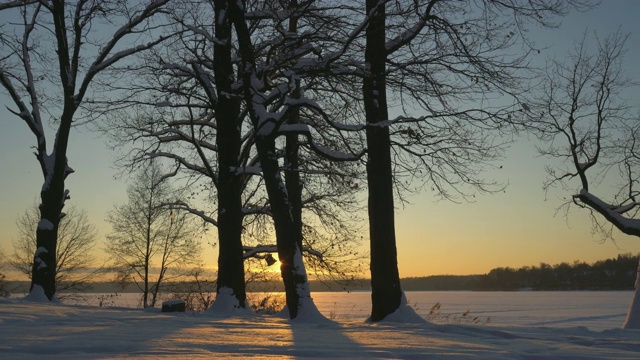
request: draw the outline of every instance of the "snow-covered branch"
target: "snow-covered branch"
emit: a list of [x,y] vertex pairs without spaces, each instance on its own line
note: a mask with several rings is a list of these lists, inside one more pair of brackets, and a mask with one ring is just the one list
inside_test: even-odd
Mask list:
[[41,123],[38,122],[22,100],[12,83],[8,74],[4,71],[0,69],[0,82],[8,93],[18,108],[19,112],[13,110],[7,106],[8,111],[24,120],[27,124],[32,132],[38,139],[40,141],[44,141],[44,132]]
[[271,216],[271,210],[269,206],[265,206],[249,205],[250,206],[245,206],[242,210],[242,214],[246,216],[249,215],[267,215]]
[[216,88],[211,79],[210,74],[205,71],[200,64],[192,61],[191,65],[193,69],[193,73],[196,79],[201,85],[213,105],[217,104],[217,99]]
[[[243,246],[243,252],[244,250],[243,258],[246,259],[253,257],[261,258],[259,254],[264,253],[277,253],[277,245],[273,244],[274,245],[258,245],[254,247],[248,246]],[[322,253],[308,247],[303,247],[302,251],[317,257],[318,259],[323,260],[323,255]]]
[[213,44],[220,45],[224,46],[226,43],[217,38],[205,30],[203,29],[190,24],[185,23],[184,21],[180,21],[180,23],[188,29],[195,34],[199,35],[204,37],[205,39]]
[[419,20],[416,24],[410,27],[405,31],[393,39],[386,42],[385,47],[386,53],[390,54],[394,52],[403,46],[407,45],[423,30],[431,16],[431,12],[435,4],[439,0],[430,0],[428,5],[423,16]]
[[309,134],[307,137],[309,146],[314,152],[323,157],[330,160],[335,161],[356,161],[362,158],[366,152],[366,150],[362,150],[362,151],[356,154],[348,153],[336,150],[333,150],[317,144],[313,142],[311,137]]
[[[573,196],[603,216],[612,224],[622,232],[628,235],[640,236],[640,219],[627,218],[622,214],[630,209],[625,206],[624,207],[611,205],[606,203],[596,196],[590,193],[586,190],[582,189],[579,194]],[[637,204],[633,203],[634,208]]]

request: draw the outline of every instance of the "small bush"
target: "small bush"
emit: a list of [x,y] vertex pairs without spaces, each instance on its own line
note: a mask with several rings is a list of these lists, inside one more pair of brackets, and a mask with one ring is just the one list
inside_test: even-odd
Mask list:
[[102,294],[97,297],[99,307],[107,307],[116,306],[117,299],[121,296],[117,293],[113,293],[115,294]]
[[165,298],[167,300],[184,300],[186,310],[198,312],[202,312],[208,309],[214,302],[216,295],[216,281],[213,279],[207,279],[203,268],[198,267],[189,273],[191,280],[173,285],[168,287],[169,292]]
[[482,318],[478,316],[474,316],[470,315],[470,310],[465,311],[461,315],[451,314],[445,314],[441,313],[441,304],[438,302],[432,306],[428,315],[427,316],[427,320],[434,323],[443,324],[460,324],[485,325],[490,323],[491,319],[490,317]]
[[195,292],[183,292],[171,293],[167,295],[166,300],[183,300],[185,303],[185,309],[191,311],[202,312],[209,308],[215,299],[215,292],[201,292],[197,291]]
[[329,319],[331,320],[335,320],[337,316],[337,304],[335,301],[333,304],[333,307],[329,314]]
[[250,298],[255,296],[255,299],[250,299],[251,307],[253,311],[259,314],[275,314],[279,312],[285,307],[286,301],[284,294],[280,293],[266,293],[261,295],[249,295]]

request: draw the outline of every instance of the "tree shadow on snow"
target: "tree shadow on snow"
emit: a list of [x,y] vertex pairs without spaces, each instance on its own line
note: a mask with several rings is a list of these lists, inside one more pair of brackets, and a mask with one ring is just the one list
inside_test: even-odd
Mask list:
[[351,357],[387,357],[393,354],[365,347],[355,341],[347,335],[348,331],[343,326],[336,322],[329,320],[319,322],[300,322],[292,321],[290,322],[294,345],[292,356],[327,358],[333,357],[337,352],[342,356]]
[[27,321],[12,321],[12,330],[2,341],[2,347],[11,353],[20,356],[36,355],[48,357],[73,355],[91,357],[121,355],[135,355],[154,354],[159,346],[166,346],[165,342],[182,329],[194,326],[193,313],[162,313],[157,309],[138,309],[122,308],[100,309],[75,305],[55,305],[45,304],[48,313],[38,314]]

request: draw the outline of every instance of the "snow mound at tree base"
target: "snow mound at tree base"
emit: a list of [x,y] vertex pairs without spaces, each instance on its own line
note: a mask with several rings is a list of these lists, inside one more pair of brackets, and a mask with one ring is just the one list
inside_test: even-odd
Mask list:
[[409,305],[406,297],[404,291],[402,294],[400,307],[395,311],[387,316],[382,320],[383,322],[404,323],[429,324],[432,324],[415,312],[415,309]]
[[251,317],[256,315],[251,309],[245,300],[244,308],[239,306],[238,300],[235,296],[232,289],[223,286],[219,291],[214,302],[205,313],[208,316],[220,318],[235,317]]
[[54,303],[58,303],[58,301],[55,297],[50,301],[46,295],[44,289],[39,285],[34,285],[30,293],[23,299],[30,302],[47,303],[53,302]]
[[[320,324],[335,324],[332,320],[327,319],[318,309],[311,297],[302,297],[297,316],[295,319],[291,319],[291,322],[301,324],[301,323]],[[286,305],[277,315],[282,318],[289,319],[289,311]]]

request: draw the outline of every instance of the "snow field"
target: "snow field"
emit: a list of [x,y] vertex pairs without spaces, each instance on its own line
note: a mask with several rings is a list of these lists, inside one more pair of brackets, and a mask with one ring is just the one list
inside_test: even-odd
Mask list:
[[[224,317],[213,317],[206,313],[162,313],[157,309],[103,308],[92,306],[39,303],[16,299],[0,299],[0,359],[103,359],[136,358],[140,359],[173,358],[195,359],[240,357],[277,358],[332,358],[336,357],[397,358],[483,358],[500,359],[561,358],[584,359],[621,358],[631,359],[640,357],[640,331],[612,328],[602,331],[592,331],[578,321],[557,322],[543,326],[521,325],[488,326],[480,325],[416,323],[403,316],[396,322],[369,323],[361,318],[336,316],[334,321],[308,322],[300,323],[275,316],[247,315]],[[488,303],[492,297],[513,298],[544,296],[536,293],[519,293],[427,292],[411,293],[407,294],[410,305],[417,296],[466,297],[473,295]],[[555,297],[566,303],[577,303],[579,298],[591,299],[591,304],[605,305],[603,299],[620,297],[628,301],[631,292],[600,292],[601,298],[590,292],[574,293],[558,292]],[[336,293],[314,293],[314,299],[320,310],[326,315],[324,304],[331,300],[340,300]],[[566,309],[557,303],[546,305],[551,318],[538,316],[538,323],[548,322]],[[359,297],[368,297],[369,293],[354,293]],[[623,314],[624,308],[616,310]]]

